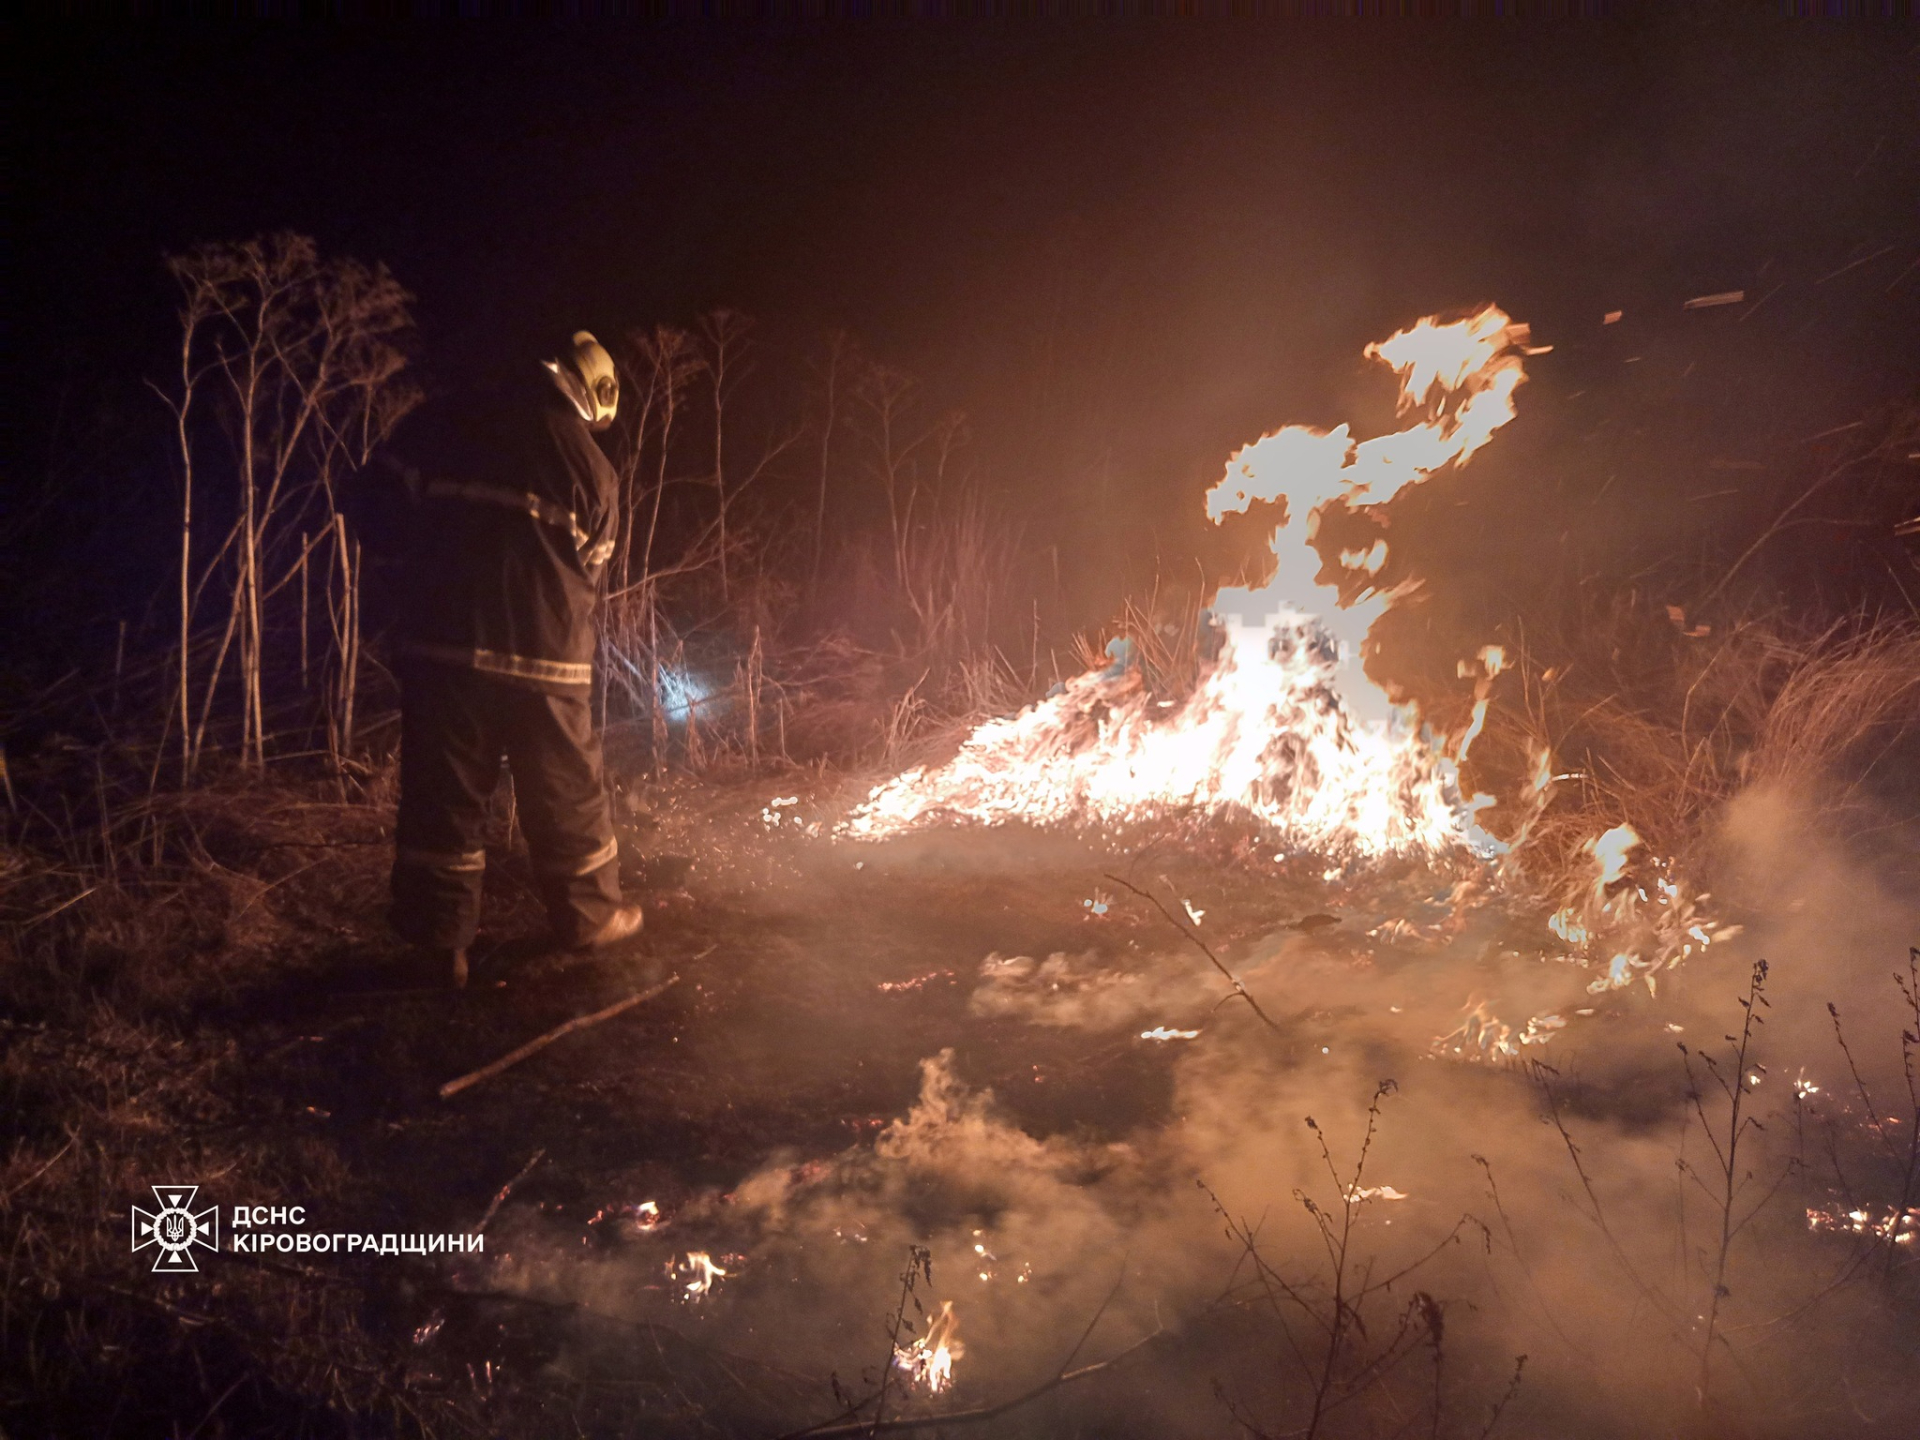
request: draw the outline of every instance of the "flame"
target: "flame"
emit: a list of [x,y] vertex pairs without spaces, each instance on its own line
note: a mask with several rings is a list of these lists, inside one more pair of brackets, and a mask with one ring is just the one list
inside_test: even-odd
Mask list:
[[1489,699],[1483,695],[1475,701],[1469,725],[1458,746],[1457,758],[1461,760],[1466,759],[1473,741],[1481,732],[1484,726],[1489,703]]
[[[1465,760],[1473,742],[1484,728],[1490,701],[1492,683],[1505,667],[1505,650],[1498,646],[1486,646],[1478,653],[1482,674],[1476,685],[1474,703],[1469,724],[1458,743],[1454,757],[1459,761]],[[1467,661],[1458,662],[1458,673],[1463,679],[1471,672]]]
[[979,727],[946,766],[913,769],[876,788],[843,828],[856,838],[881,838],[943,818],[1003,823],[1116,825],[1180,811],[1248,813],[1303,848],[1367,856],[1448,849],[1461,835],[1449,771],[1410,735],[1355,725],[1333,685],[1335,659],[1307,646],[1288,654],[1265,655],[1231,631],[1228,650],[1195,692],[1171,712],[1153,710],[1136,677],[1110,681],[1096,671],[1067,682],[1063,694]]
[[911,1345],[895,1348],[894,1363],[907,1372],[911,1380],[924,1386],[931,1394],[940,1394],[952,1384],[954,1362],[964,1357],[965,1348],[958,1336],[958,1324],[952,1301],[943,1301],[939,1312],[932,1320],[925,1335],[915,1339]]
[[1554,914],[1548,921],[1548,929],[1570,945],[1578,946],[1583,945],[1589,940],[1589,932],[1579,918],[1569,907]]
[[1387,556],[1387,547],[1384,540],[1376,540],[1369,549],[1343,551],[1340,558],[1342,566],[1350,570],[1362,570],[1370,575],[1376,574],[1383,565]]
[[[1489,859],[1524,845],[1548,805],[1554,775],[1549,751],[1537,746],[1512,840],[1495,841],[1474,820],[1493,798],[1462,793],[1458,768],[1488,722],[1492,686],[1509,665],[1504,648],[1487,645],[1458,673],[1477,676],[1469,722],[1442,747],[1426,743],[1412,710],[1397,708],[1361,667],[1374,621],[1419,582],[1382,583],[1390,554],[1384,539],[1357,543],[1330,560],[1313,543],[1329,507],[1365,518],[1410,486],[1465,462],[1513,419],[1526,356],[1540,353],[1525,327],[1492,305],[1463,320],[1423,319],[1363,351],[1397,376],[1400,430],[1358,441],[1347,427],[1284,426],[1235,451],[1204,503],[1213,523],[1241,514],[1268,524],[1274,573],[1260,588],[1221,587],[1209,612],[1220,649],[1186,697],[1155,697],[1137,666],[1117,664],[1076,677],[1021,713],[980,724],[944,766],[913,768],[874,788],[835,833],[871,840],[942,822],[1115,826],[1180,816],[1252,818],[1273,833],[1276,862],[1305,851],[1333,882],[1354,862],[1401,856],[1437,857],[1466,847]],[[1693,895],[1624,823],[1588,841],[1592,872],[1567,882],[1548,927],[1582,965],[1603,970],[1586,987],[1595,995],[1642,981],[1655,992],[1657,972],[1738,931],[1704,915],[1705,894]],[[1478,1005],[1436,1048],[1457,1055],[1512,1057],[1566,1025],[1559,1015],[1536,1015],[1517,1028]],[[1331,589],[1331,607],[1309,604],[1321,585]]]
[[1673,874],[1671,861],[1652,856],[1635,858],[1645,845],[1630,825],[1620,824],[1588,840],[1582,849],[1592,860],[1591,876],[1575,885],[1562,906],[1547,922],[1547,928],[1575,952],[1573,958],[1589,966],[1605,965],[1605,971],[1587,984],[1588,993],[1601,994],[1643,981],[1650,994],[1657,994],[1657,973],[1714,944],[1740,935],[1741,926],[1723,926],[1703,908],[1712,895],[1696,892]]
[[687,1299],[696,1302],[705,1298],[712,1290],[717,1280],[727,1276],[728,1271],[715,1263],[708,1252],[693,1251],[671,1268],[677,1277],[684,1282],[684,1294]]
[[1880,1215],[1867,1208],[1844,1208],[1838,1203],[1822,1208],[1807,1208],[1805,1212],[1809,1230],[1873,1236],[1900,1245],[1912,1245],[1920,1231],[1920,1206],[1903,1209],[1888,1205]]
[[1595,881],[1596,892],[1603,898],[1605,890],[1624,876],[1630,853],[1641,844],[1640,838],[1630,825],[1620,824],[1588,842],[1586,849],[1594,855],[1599,865],[1599,873]]
[[[1430,317],[1365,350],[1399,377],[1399,413],[1412,422],[1395,433],[1356,442],[1345,424],[1329,432],[1298,424],[1275,431],[1235,452],[1204,503],[1216,524],[1261,502],[1278,509],[1272,528],[1273,578],[1258,590],[1223,587],[1213,605],[1222,651],[1193,692],[1177,702],[1151,698],[1137,669],[1089,671],[1018,715],[987,721],[940,768],[915,768],[874,789],[840,830],[855,838],[880,838],[940,820],[1114,825],[1172,813],[1251,815],[1297,847],[1344,859],[1443,852],[1465,843],[1499,849],[1471,820],[1487,798],[1461,799],[1453,762],[1429,748],[1355,663],[1372,623],[1408,586],[1382,591],[1373,583],[1387,556],[1384,540],[1352,553],[1336,570],[1336,608],[1324,618],[1305,608],[1324,563],[1311,542],[1329,505],[1364,512],[1473,453],[1514,416],[1513,393],[1526,376],[1516,347],[1528,332],[1491,305],[1468,319],[1446,323]],[[1505,657],[1492,649],[1482,653],[1490,681]]]
[[1408,1199],[1409,1195],[1390,1185],[1380,1186],[1350,1186],[1346,1198],[1351,1203],[1357,1203],[1372,1199],[1380,1199],[1390,1201],[1400,1201]]
[[1559,1014],[1540,1014],[1532,1017],[1519,1029],[1499,1019],[1485,999],[1473,999],[1463,1009],[1464,1019],[1454,1030],[1434,1040],[1432,1049],[1437,1053],[1470,1060],[1509,1060],[1521,1056],[1524,1046],[1547,1044],[1568,1022]]

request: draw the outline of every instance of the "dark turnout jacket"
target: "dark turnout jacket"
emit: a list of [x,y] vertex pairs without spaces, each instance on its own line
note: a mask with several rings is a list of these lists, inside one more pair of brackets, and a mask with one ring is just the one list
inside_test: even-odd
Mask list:
[[514,387],[435,402],[407,423],[399,438],[397,463],[415,506],[402,582],[404,653],[544,690],[577,692],[591,687],[595,642],[592,608],[618,530],[617,476],[574,406],[543,371],[535,370]]

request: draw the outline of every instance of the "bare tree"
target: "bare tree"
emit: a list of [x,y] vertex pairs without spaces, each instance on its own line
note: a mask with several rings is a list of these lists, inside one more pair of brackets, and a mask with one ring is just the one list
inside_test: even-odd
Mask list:
[[726,477],[724,449],[727,405],[737,384],[748,368],[747,337],[753,322],[739,312],[722,307],[701,318],[700,327],[706,346],[705,369],[709,378],[713,415],[713,462],[712,481],[716,494],[722,600],[731,599],[729,552],[729,509],[731,497]]
[[173,268],[186,296],[180,312],[181,331],[179,389],[175,394],[157,385],[151,386],[173,413],[182,470],[182,492],[178,610],[179,634],[177,709],[170,712],[180,725],[182,783],[191,771],[193,758],[190,704],[190,630],[193,605],[192,566],[192,533],[194,490],[194,448],[190,437],[194,405],[212,362],[197,359],[196,344],[201,328],[218,309],[216,288],[205,276]]
[[970,430],[964,413],[951,410],[927,421],[920,406],[918,382],[904,372],[882,364],[867,363],[853,386],[868,470],[885,498],[893,580],[915,621],[914,647],[922,651],[969,639],[969,629],[986,621],[985,597],[1003,560],[993,539],[995,529],[981,501],[955,473]]
[[664,324],[656,326],[650,336],[635,336],[635,344],[646,367],[650,410],[656,407],[659,415],[656,463],[648,527],[641,557],[640,576],[643,580],[651,571],[663,500],[668,483],[667,467],[675,426],[691,384],[703,368],[693,337],[686,331]]
[[925,436],[909,437],[909,426],[917,390],[916,382],[907,373],[875,361],[864,366],[854,390],[864,413],[868,446],[867,466],[883,492],[886,502],[895,582],[905,589],[908,584],[908,539],[920,488],[913,456]]
[[[182,726],[182,776],[197,766],[229,654],[238,651],[242,763],[264,764],[267,605],[280,589],[304,575],[316,546],[329,547],[328,593],[334,657],[327,726],[337,755],[350,746],[358,654],[358,549],[339,507],[339,484],[362,465],[418,397],[400,378],[406,360],[400,343],[411,328],[411,297],[387,271],[349,259],[323,260],[311,238],[285,233],[242,242],[205,245],[167,261],[183,293],[179,390],[162,396],[174,413],[183,477],[178,715]],[[195,485],[223,457],[233,515],[224,536],[195,579],[192,566]],[[225,615],[195,720],[191,715],[193,630],[198,606],[215,580],[226,595]]]
[[[627,406],[616,437],[616,468],[621,478],[621,528],[615,563],[610,568],[601,638],[609,688],[617,684],[631,702],[651,716],[657,764],[666,747],[665,705],[662,693],[659,584],[663,577],[654,564],[663,506],[670,480],[668,467],[679,421],[691,387],[704,367],[694,336],[674,326],[659,323],[650,331],[631,331],[620,359],[628,390],[638,397],[637,407]],[[643,535],[638,524],[643,508],[648,512]],[[685,558],[668,572],[682,573]]]
[[818,487],[808,590],[817,590],[823,545],[832,448],[845,372],[856,359],[850,335],[845,330],[835,329],[826,333],[821,354],[812,367],[821,384],[822,406],[819,434],[818,467]]

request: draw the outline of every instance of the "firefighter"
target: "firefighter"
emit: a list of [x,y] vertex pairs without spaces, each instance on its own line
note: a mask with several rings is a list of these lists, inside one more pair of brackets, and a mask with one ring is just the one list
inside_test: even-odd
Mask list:
[[408,438],[408,451],[426,463],[399,467],[418,506],[404,620],[400,797],[392,887],[391,923],[453,987],[464,986],[480,907],[486,816],[504,759],[512,775],[517,813],[556,943],[568,949],[591,949],[625,940],[642,929],[642,907],[621,900],[618,853],[590,701],[595,646],[594,601],[619,528],[617,476],[594,439],[616,416],[619,381],[610,355],[584,330],[563,353],[510,388],[423,412]]

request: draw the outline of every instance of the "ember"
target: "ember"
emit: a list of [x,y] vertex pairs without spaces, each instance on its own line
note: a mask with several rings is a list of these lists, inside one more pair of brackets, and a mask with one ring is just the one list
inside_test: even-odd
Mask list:
[[878,982],[875,988],[882,993],[897,993],[918,990],[935,980],[953,978],[953,972],[949,970],[936,970],[904,980]]
[[1912,1245],[1920,1231],[1920,1206],[1902,1210],[1897,1207],[1886,1207],[1878,1213],[1868,1208],[1847,1208],[1836,1204],[1821,1208],[1807,1208],[1806,1215],[1809,1230],[1868,1235],[1900,1245]]

